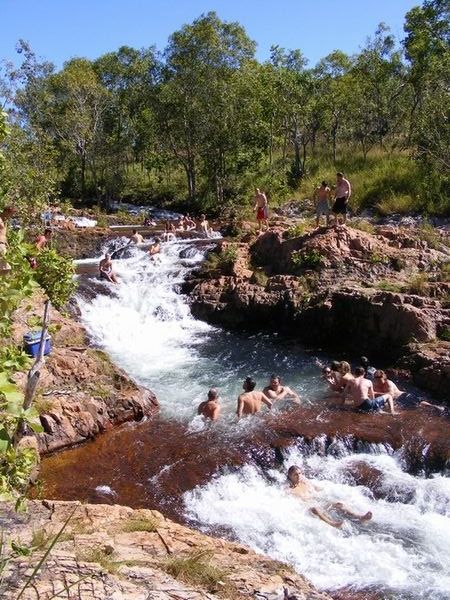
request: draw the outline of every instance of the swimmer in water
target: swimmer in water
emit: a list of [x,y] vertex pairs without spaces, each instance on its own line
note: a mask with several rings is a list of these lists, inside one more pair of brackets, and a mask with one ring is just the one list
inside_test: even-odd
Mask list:
[[218,420],[221,411],[221,407],[219,401],[219,396],[217,388],[212,388],[208,391],[207,400],[201,403],[198,408],[198,415],[202,415],[205,419],[209,419],[213,421]]
[[[299,498],[306,503],[310,503],[317,495],[321,490],[320,486],[313,484],[309,479],[305,477],[299,466],[293,465],[288,469],[287,477],[291,493]],[[335,510],[340,513],[345,517],[351,520],[355,520],[361,523],[365,523],[373,517],[370,511],[363,515],[359,515],[346,507],[341,503],[328,503],[327,508]],[[316,506],[312,506],[309,511],[326,523],[336,528],[340,528],[343,524],[343,520],[334,519],[329,515],[323,509]]]

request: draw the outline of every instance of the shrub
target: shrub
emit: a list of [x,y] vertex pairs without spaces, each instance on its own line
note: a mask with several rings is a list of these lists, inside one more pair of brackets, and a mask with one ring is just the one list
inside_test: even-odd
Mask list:
[[301,237],[306,233],[307,229],[311,227],[310,223],[306,221],[301,221],[292,226],[284,232],[283,237],[286,239],[290,239],[294,238]]
[[370,234],[374,234],[375,232],[375,228],[373,224],[368,221],[364,219],[352,219],[349,223],[350,227],[351,227]]
[[324,258],[317,249],[307,250],[308,251],[303,250],[293,251],[291,255],[291,261],[296,271],[304,269],[318,269],[322,266],[324,262]]
[[424,296],[428,294],[428,276],[424,273],[419,273],[411,279],[407,286],[405,286],[404,290],[405,292],[417,295]]

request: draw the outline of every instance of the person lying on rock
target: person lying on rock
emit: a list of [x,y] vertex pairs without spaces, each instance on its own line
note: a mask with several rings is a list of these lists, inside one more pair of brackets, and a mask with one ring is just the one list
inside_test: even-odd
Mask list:
[[[313,501],[322,488],[311,482],[303,473],[299,466],[293,465],[288,469],[287,477],[291,493],[298,497],[306,503],[309,504]],[[325,506],[325,510],[316,506],[310,506],[310,512],[326,523],[334,527],[339,528],[342,526],[344,521],[335,519],[328,514],[326,510],[334,510],[347,518],[363,523],[367,522],[373,517],[370,511],[362,515],[360,515],[349,509],[341,503],[329,503]]]
[[371,412],[378,411],[382,412],[387,405],[389,407],[391,416],[397,414],[394,409],[393,398],[389,392],[375,397],[373,385],[371,381],[365,378],[365,368],[360,366],[355,368],[355,377],[348,379],[343,394],[344,400],[349,400],[353,406],[362,412]]
[[289,397],[293,399],[293,401],[299,404],[301,403],[300,396],[293,390],[290,387],[282,385],[280,376],[276,375],[271,375],[269,383],[263,390],[263,392],[267,398],[268,398],[273,402]]
[[212,388],[208,391],[207,400],[199,404],[198,411],[198,415],[201,415],[207,419],[214,421],[218,420],[221,412],[221,407],[219,401],[219,396],[217,388]]
[[272,407],[272,401],[267,398],[263,392],[257,391],[255,390],[256,384],[255,380],[249,376],[244,380],[243,385],[244,393],[239,395],[237,405],[237,415],[238,419],[245,415],[251,415],[260,412],[263,403],[270,408]]
[[446,409],[442,406],[434,405],[412,393],[400,390],[394,382],[387,378],[386,373],[382,370],[376,370],[374,374],[373,386],[375,395],[377,397],[381,397],[384,395],[391,395],[394,401],[405,407],[415,407],[419,406],[426,407],[430,407],[442,412]]
[[112,269],[112,264],[111,255],[108,253],[106,253],[104,258],[100,261],[99,266],[100,278],[105,279],[112,283],[118,283],[118,280]]

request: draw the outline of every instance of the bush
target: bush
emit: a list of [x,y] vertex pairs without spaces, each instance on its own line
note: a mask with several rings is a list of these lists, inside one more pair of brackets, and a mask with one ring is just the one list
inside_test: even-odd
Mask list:
[[324,262],[324,258],[318,250],[313,249],[308,251],[303,250],[293,251],[291,255],[291,261],[295,271],[306,269],[318,269],[322,266]]
[[227,577],[227,573],[211,564],[212,552],[198,551],[190,554],[184,557],[175,557],[168,559],[165,565],[166,571],[175,578],[185,581],[193,585],[199,585],[205,588],[210,592],[216,592],[225,586],[225,582]]

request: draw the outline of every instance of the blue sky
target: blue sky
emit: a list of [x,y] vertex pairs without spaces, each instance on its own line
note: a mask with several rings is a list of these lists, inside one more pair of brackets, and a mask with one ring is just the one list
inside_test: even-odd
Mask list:
[[164,0],[0,0],[1,31],[0,44],[0,59],[16,59],[14,48],[19,37],[27,40],[38,55],[52,61],[58,66],[73,56],[97,57],[122,45],[129,45],[137,48],[155,45],[162,51],[170,34],[203,13],[214,9],[222,20],[239,21],[258,44],[257,56],[261,61],[268,58],[270,45],[276,44],[289,49],[300,48],[311,66],[334,49],[340,49],[348,53],[356,52],[374,32],[378,23],[383,21],[391,27],[394,34],[402,39],[404,15],[412,7],[421,4],[421,0]]

